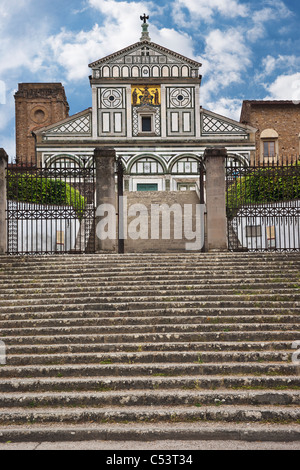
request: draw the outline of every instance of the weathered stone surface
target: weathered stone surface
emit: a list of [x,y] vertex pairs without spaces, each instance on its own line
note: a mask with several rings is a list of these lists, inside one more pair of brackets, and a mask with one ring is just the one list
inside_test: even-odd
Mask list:
[[0,441],[67,441],[103,439],[128,440],[190,439],[224,439],[272,441],[300,441],[300,366],[292,362],[292,343],[299,338],[299,275],[300,257],[296,254],[232,254],[219,253],[186,255],[111,255],[22,258],[0,257],[0,338],[6,345],[6,364],[0,366]]

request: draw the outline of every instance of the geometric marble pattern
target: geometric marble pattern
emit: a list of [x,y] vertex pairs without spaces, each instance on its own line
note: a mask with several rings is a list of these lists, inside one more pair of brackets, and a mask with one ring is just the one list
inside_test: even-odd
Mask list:
[[247,134],[243,128],[234,125],[221,119],[213,117],[204,113],[202,115],[202,134],[230,134],[228,135],[237,134],[242,134],[246,136]]
[[70,133],[75,134],[82,133],[86,133],[90,134],[91,130],[91,121],[90,114],[88,114],[74,120],[61,125],[54,128],[50,130],[50,133],[61,134]]

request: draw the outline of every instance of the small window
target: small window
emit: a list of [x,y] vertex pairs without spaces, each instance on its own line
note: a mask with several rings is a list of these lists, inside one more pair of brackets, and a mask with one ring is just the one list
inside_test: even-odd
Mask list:
[[152,130],[152,120],[150,116],[143,116],[142,119],[142,132],[151,132]]
[[279,137],[278,133],[275,129],[269,128],[263,130],[260,135],[260,154],[262,158],[262,162],[264,158],[265,159],[270,159],[274,161],[277,156],[278,156],[279,148],[279,143],[278,141]]
[[275,157],[275,141],[264,141],[264,157]]
[[248,238],[261,237],[261,226],[259,225],[252,225],[250,226],[246,226],[246,237]]

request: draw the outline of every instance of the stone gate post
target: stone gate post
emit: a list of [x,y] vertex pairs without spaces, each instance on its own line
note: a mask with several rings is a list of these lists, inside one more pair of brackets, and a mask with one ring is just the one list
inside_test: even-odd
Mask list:
[[207,220],[206,228],[207,238],[207,251],[224,251],[228,250],[227,239],[226,200],[226,185],[225,162],[227,151],[225,148],[209,148],[205,150],[204,157],[206,168],[206,202]]
[[96,253],[113,253],[117,252],[116,200],[115,175],[116,151],[112,148],[99,148],[95,148],[94,154],[96,163],[96,247]]
[[0,255],[6,254],[7,250],[7,233],[6,212],[6,172],[8,157],[4,149],[0,147]]

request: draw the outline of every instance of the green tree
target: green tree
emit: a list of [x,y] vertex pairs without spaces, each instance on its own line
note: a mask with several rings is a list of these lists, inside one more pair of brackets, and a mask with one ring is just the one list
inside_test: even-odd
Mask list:
[[69,184],[61,180],[39,177],[35,174],[14,172],[8,171],[8,187],[7,194],[9,200],[16,200],[29,203],[72,206],[79,218],[81,217],[85,207],[86,201],[79,191],[74,188]]
[[279,201],[287,201],[300,199],[300,165],[288,165],[290,166],[259,167],[246,169],[245,176],[234,175],[234,168],[233,171],[233,181],[228,187],[226,200],[227,206],[227,216],[230,218],[234,217],[240,207],[247,205],[253,205],[271,203]]

